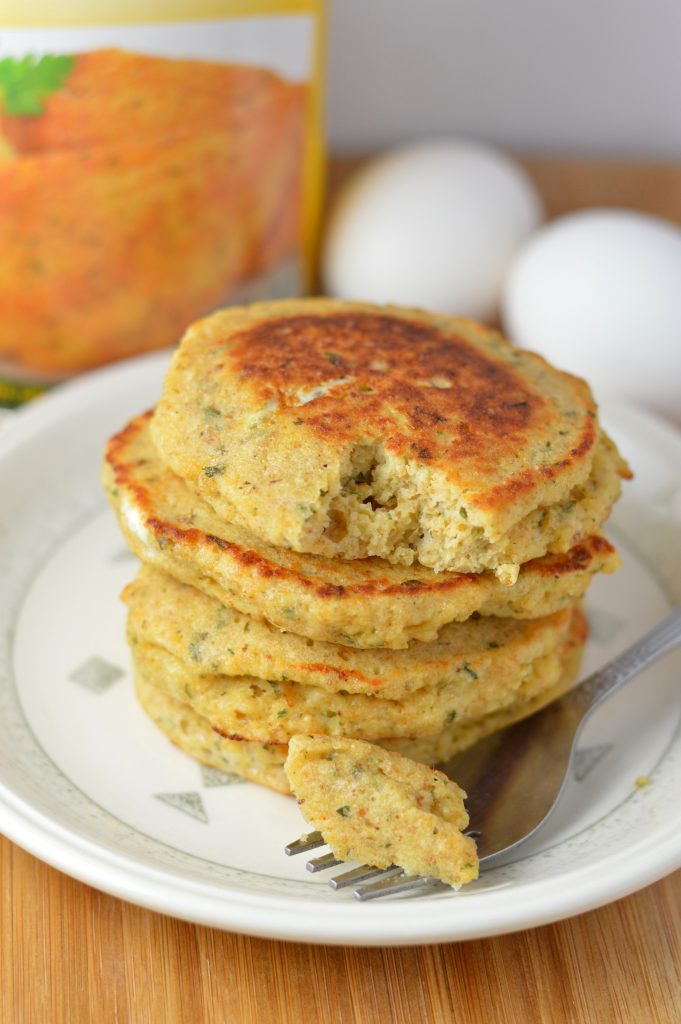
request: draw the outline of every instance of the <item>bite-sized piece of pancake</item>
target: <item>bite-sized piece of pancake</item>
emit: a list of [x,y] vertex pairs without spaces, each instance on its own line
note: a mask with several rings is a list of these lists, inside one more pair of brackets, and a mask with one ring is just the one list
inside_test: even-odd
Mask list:
[[[182,701],[178,701],[157,687],[158,680],[147,679],[138,667],[135,673],[137,695],[144,709],[161,729],[179,748],[202,763],[239,775],[285,793],[291,792],[283,769],[288,746],[250,741],[233,741],[215,732],[207,720]],[[379,744],[386,749],[392,749],[425,764],[441,763],[493,732],[532,713],[569,689],[578,675],[585,633],[583,619],[576,618],[572,637],[561,649],[562,674],[558,683],[534,693],[533,697],[517,701],[503,710],[461,723],[454,722],[437,736],[420,740],[400,740],[382,739]]]
[[383,868],[393,864],[402,867],[406,874],[437,878],[456,888],[478,876],[478,859],[474,840],[462,833],[469,823],[463,801],[467,794],[441,772],[363,741],[301,735],[291,739],[285,770],[306,822],[319,831],[338,860],[353,860]]
[[[374,741],[386,736],[416,738],[437,734],[453,721],[462,721],[495,711],[514,701],[526,687],[553,685],[560,677],[561,665],[556,651],[550,651],[519,667],[515,672],[495,674],[493,652],[485,672],[480,675],[466,661],[450,682],[413,691],[400,699],[346,692],[331,693],[322,687],[295,682],[206,673],[180,660],[163,647],[141,640],[130,629],[129,638],[135,665],[162,690],[174,698],[183,701],[208,720],[214,729],[228,738],[284,743],[300,732],[337,736],[348,736]],[[568,611],[557,614],[563,618],[565,633],[571,619]]]
[[141,672],[135,672],[135,688],[138,699],[143,709],[168,738],[178,747],[195,758],[201,763],[229,774],[233,774],[286,794],[291,792],[283,767],[288,747],[269,744],[233,741],[219,735],[213,730],[208,722],[183,703],[173,699],[153,685]]
[[174,356],[151,428],[162,461],[197,490],[224,520],[246,528],[273,545],[334,558],[382,557],[394,563],[466,572],[493,570],[505,582],[514,582],[520,564],[550,552],[564,552],[600,526],[620,492],[620,476],[629,473],[614,446],[599,428],[594,400],[585,382],[553,368],[540,356],[514,347],[496,332],[475,323],[411,309],[323,299],[271,302],[221,311],[190,327]]
[[200,589],[245,614],[306,637],[347,646],[405,648],[411,640],[433,641],[444,624],[468,619],[473,613],[521,619],[546,616],[583,593],[595,571],[612,571],[619,564],[613,548],[600,536],[585,538],[564,555],[551,555],[524,565],[513,588],[504,586],[493,573],[470,574],[436,573],[422,566],[400,567],[377,558],[345,561],[278,549],[263,542],[243,528],[227,524],[179,477],[163,466],[150,438],[149,413],[135,419],[107,445],[103,481],[129,547],[144,561]]
[[192,673],[233,677],[246,676],[285,684],[293,681],[334,693],[362,694],[398,700],[423,689],[442,692],[455,683],[460,693],[471,690],[467,700],[474,700],[474,694],[486,691],[486,701],[517,686],[517,681],[537,658],[553,650],[569,628],[570,607],[533,621],[479,617],[445,626],[431,643],[413,642],[409,648],[396,651],[384,648],[353,649],[320,641],[313,642],[248,617],[159,570],[143,565],[136,579],[125,588],[122,597],[129,609],[128,633],[136,641],[161,647],[181,662]]

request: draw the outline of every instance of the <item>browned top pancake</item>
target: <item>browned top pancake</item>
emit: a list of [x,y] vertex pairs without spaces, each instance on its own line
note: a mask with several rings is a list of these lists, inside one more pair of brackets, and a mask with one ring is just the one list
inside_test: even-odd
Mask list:
[[[355,558],[378,555],[398,563],[471,571],[496,570],[513,577],[519,563],[555,548],[556,523],[547,535],[543,510],[579,501],[578,489],[590,477],[601,438],[592,397],[585,382],[556,370],[535,354],[517,349],[495,332],[470,322],[403,309],[317,299],[264,304],[224,311],[190,328],[173,360],[152,429],[162,460],[201,494],[224,519],[244,526],[275,545],[336,557]],[[611,476],[624,470],[616,459]]]

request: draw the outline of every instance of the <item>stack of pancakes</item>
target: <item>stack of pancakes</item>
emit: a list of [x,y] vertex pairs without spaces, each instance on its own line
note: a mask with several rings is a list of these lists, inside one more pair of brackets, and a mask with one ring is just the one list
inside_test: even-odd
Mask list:
[[411,310],[318,299],[263,304],[220,312],[190,328],[174,357],[157,409],[136,419],[108,443],[104,482],[129,546],[144,564],[124,593],[138,696],[148,713],[174,742],[202,762],[289,793],[284,767],[288,741],[297,734],[366,740],[426,763],[442,762],[491,731],[551,700],[574,680],[587,631],[578,603],[595,572],[615,570],[618,555],[600,532],[628,468],[600,426],[588,386],[477,324]]

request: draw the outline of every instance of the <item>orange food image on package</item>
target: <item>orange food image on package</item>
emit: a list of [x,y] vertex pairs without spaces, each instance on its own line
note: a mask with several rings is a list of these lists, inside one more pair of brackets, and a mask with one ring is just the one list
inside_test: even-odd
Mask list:
[[0,113],[0,234],[4,244],[0,269],[0,364],[40,375],[63,376],[122,357],[173,343],[189,321],[224,300],[236,284],[270,269],[295,252],[299,234],[306,88],[259,68],[147,56],[115,50],[102,50],[75,56],[61,85],[44,99],[38,115]]

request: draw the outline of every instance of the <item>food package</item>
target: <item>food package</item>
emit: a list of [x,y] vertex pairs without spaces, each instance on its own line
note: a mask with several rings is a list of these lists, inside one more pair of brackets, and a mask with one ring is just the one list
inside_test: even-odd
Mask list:
[[50,3],[40,0],[30,6],[10,0],[0,13],[0,403],[12,408],[59,380],[112,361],[174,344],[190,322],[224,303],[304,293],[308,286],[317,230],[322,178],[321,91],[323,1],[155,0]]

